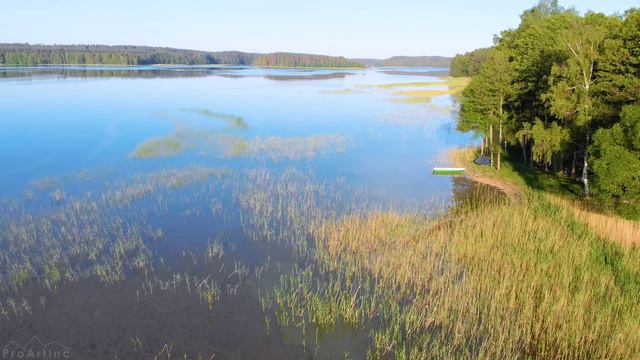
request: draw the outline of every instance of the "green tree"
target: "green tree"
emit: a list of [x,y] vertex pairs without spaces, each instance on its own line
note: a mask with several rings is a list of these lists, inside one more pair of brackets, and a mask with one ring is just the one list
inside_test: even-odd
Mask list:
[[570,138],[570,134],[568,130],[560,126],[554,121],[550,126],[546,126],[541,120],[537,119],[531,129],[531,138],[533,139],[534,143],[532,147],[532,159],[545,165],[545,170],[548,170],[548,166],[553,162],[554,155],[562,151],[565,147]]
[[640,104],[625,106],[622,111],[620,122],[607,129],[600,129],[594,133],[594,143],[591,149],[593,153],[594,189],[597,197],[608,203],[615,201],[626,204],[637,205],[640,200]]
[[[527,149],[531,147],[531,142],[533,137],[532,128],[531,124],[527,122],[523,122],[521,130],[517,131],[515,135],[518,142],[522,148],[523,161],[527,164]],[[533,160],[533,153],[529,158],[531,165]]]
[[598,106],[594,106],[595,99],[592,93],[592,85],[595,80],[595,67],[600,55],[600,48],[607,34],[603,16],[596,14],[589,14],[585,17],[572,16],[568,22],[567,27],[560,36],[560,40],[564,46],[567,54],[567,60],[553,66],[549,92],[542,97],[550,100],[552,114],[566,122],[570,123],[577,129],[577,133],[585,137],[584,145],[582,174],[581,178],[584,188],[585,195],[589,197],[588,170],[589,172],[588,154],[593,118],[597,116]]
[[461,55],[461,54],[456,55],[452,60],[450,66],[450,75],[454,77],[464,77],[474,76],[478,74],[484,64],[490,59],[493,48],[481,48]]
[[[496,167],[499,171],[501,164],[501,145],[503,141],[503,125],[507,119],[505,108],[507,101],[513,93],[512,74],[512,68],[507,52],[495,50],[492,54],[490,59],[486,62],[478,76],[474,77],[463,93],[461,117],[458,128],[463,131],[472,131],[489,138],[488,144],[492,165],[494,164],[494,153],[496,153]],[[494,141],[494,127],[498,127],[498,140]]]
[[594,91],[603,99],[606,106],[602,111],[608,127],[619,119],[619,115],[623,106],[640,101],[640,9],[631,9],[625,13],[624,18],[612,17],[610,27],[610,36],[603,42],[602,53],[596,67],[598,81],[594,83]]

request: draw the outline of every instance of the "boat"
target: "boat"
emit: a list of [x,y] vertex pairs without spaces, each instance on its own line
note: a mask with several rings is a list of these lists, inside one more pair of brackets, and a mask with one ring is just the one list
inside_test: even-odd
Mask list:
[[450,168],[436,167],[434,168],[433,169],[433,175],[463,175],[465,171],[465,168]]

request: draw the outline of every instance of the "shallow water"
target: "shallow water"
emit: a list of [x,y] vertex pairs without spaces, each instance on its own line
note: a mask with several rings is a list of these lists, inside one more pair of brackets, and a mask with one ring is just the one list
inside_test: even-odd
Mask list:
[[0,182],[0,247],[0,346],[13,340],[23,347],[34,335],[47,344],[55,342],[77,359],[114,359],[183,357],[208,359],[273,358],[361,358],[367,352],[367,329],[342,329],[310,342],[296,327],[277,326],[272,309],[263,309],[260,301],[286,271],[312,261],[313,241],[308,231],[314,222],[368,209],[410,208],[434,214],[475,192],[476,185],[464,179],[431,176],[431,167],[447,164],[443,154],[447,149],[471,144],[473,139],[455,130],[456,103],[450,96],[436,97],[430,105],[399,102],[395,91],[357,86],[437,80],[428,75],[443,69],[304,70],[237,67],[49,67],[45,68],[0,68],[0,167],[4,170]]

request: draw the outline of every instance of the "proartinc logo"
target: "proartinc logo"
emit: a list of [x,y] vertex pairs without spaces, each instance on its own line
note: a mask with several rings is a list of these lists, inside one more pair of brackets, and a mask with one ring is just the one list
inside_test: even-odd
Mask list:
[[25,360],[29,359],[39,360],[62,359],[70,359],[70,349],[58,342],[52,341],[44,341],[34,335],[28,342],[23,344],[16,341],[11,341],[2,348],[0,359],[12,359]]

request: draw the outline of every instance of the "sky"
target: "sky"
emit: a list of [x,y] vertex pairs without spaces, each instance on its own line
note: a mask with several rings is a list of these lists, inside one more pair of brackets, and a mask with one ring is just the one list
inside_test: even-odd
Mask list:
[[[90,44],[163,46],[211,51],[234,50],[265,53],[279,51],[300,52],[364,58],[385,58],[396,55],[436,55],[449,56],[492,44],[493,35],[505,29],[517,27],[522,11],[535,5],[536,0],[493,0],[489,1],[467,0],[323,0],[319,1],[307,0],[155,0],[151,1],[133,0],[40,0],[18,1],[3,0],[0,9],[0,42],[12,42],[46,44]],[[640,6],[637,0],[560,0],[564,7],[572,6],[581,12],[592,10],[608,14],[619,13],[634,6]]]

